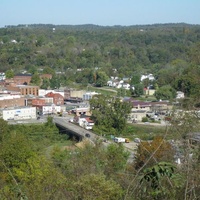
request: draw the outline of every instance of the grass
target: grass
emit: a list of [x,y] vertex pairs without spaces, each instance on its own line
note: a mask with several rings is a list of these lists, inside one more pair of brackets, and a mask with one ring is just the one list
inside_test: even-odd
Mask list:
[[164,135],[166,131],[166,128],[164,127],[141,125],[133,124],[129,124],[124,132],[123,137],[127,137],[131,140],[134,140],[134,138],[139,138],[143,140],[151,140],[156,136],[160,135]]
[[87,90],[90,91],[94,92],[94,91],[98,93],[100,93],[107,96],[107,95],[116,96],[117,92],[117,90],[113,88],[108,87],[104,87],[100,88],[96,87],[88,86]]

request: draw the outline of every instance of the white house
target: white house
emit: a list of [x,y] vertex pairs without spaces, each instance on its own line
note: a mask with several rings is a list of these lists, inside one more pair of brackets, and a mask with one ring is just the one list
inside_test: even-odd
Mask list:
[[36,107],[21,107],[21,108],[5,109],[4,108],[2,115],[3,113],[3,119],[6,120],[15,120],[32,119],[36,119]]
[[155,80],[154,76],[151,74],[147,74],[149,75],[142,75],[141,77],[141,81],[146,80],[144,79],[149,79],[151,81]]
[[78,123],[80,124],[78,125],[86,129],[92,129],[93,125],[94,127],[94,122],[88,117],[82,117],[84,118],[80,117],[79,118]]

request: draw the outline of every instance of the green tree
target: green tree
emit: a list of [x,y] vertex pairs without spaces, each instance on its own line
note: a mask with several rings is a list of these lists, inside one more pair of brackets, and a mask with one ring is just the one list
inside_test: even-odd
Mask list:
[[141,82],[140,77],[142,77],[138,74],[134,74],[131,79],[130,85],[131,84],[133,86],[140,83]]
[[35,85],[40,86],[41,82],[41,81],[40,77],[38,73],[36,73],[32,75],[30,83],[33,85]]
[[102,87],[106,85],[108,80],[109,80],[109,79],[105,72],[101,71],[97,71],[96,73],[94,82],[96,87]]
[[106,169],[105,173],[108,175],[115,174],[116,172],[123,171],[125,170],[128,159],[130,154],[129,152],[125,150],[124,146],[120,144],[111,144],[107,147],[106,154],[106,158],[107,156],[106,163],[107,161]]
[[46,89],[47,91],[48,87],[49,89],[50,83],[49,79],[45,78],[43,79],[42,80],[42,84],[40,88],[42,89]]
[[73,187],[75,187],[77,191],[77,193],[75,197],[75,199],[81,199],[94,200],[92,199],[101,200],[118,200],[122,199],[123,193],[123,191],[119,184],[112,180],[108,180],[104,175],[98,174],[90,174],[88,175],[82,176],[78,181],[73,184]]
[[12,70],[7,70],[5,74],[6,76],[6,78],[10,79],[8,78],[13,78],[14,76],[14,71]]
[[55,75],[56,76],[53,76],[50,80],[50,85],[51,89],[59,89],[61,84],[61,81],[59,77]]
[[131,110],[131,106],[129,103],[120,101],[120,98],[106,97],[103,95],[98,95],[96,96],[90,100],[90,106],[92,113],[92,118],[95,122],[95,126],[100,127],[98,128],[103,129],[107,132],[116,130],[117,133],[121,133],[126,126],[128,114],[129,114]]
[[156,90],[155,94],[154,94],[157,100],[171,100],[175,98],[176,96],[176,90],[169,85],[165,85],[167,86],[163,86],[161,87],[157,89],[159,90]]
[[55,75],[55,70],[50,67],[45,67],[42,72],[44,74],[48,74]]
[[144,91],[144,85],[140,83],[139,84],[135,84],[134,87],[134,89],[131,88],[130,91],[131,89],[132,96],[134,96],[138,97],[142,95],[143,95]]
[[0,128],[1,126],[0,131],[0,141],[2,141],[5,136],[6,138],[6,135],[8,135],[10,131],[9,127],[8,122],[1,118],[0,119]]
[[159,162],[153,166],[144,170],[140,183],[142,188],[143,188],[141,192],[142,192],[141,198],[150,199],[175,199],[177,198],[176,194],[180,187],[181,186],[183,186],[183,183],[181,175],[177,173],[175,165],[172,164],[167,162]]

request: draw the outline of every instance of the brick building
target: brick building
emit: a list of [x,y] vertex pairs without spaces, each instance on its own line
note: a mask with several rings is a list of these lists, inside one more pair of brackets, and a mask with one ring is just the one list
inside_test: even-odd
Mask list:
[[17,85],[29,85],[31,80],[32,76],[31,74],[17,74],[19,75],[15,75],[13,78],[14,83]]
[[38,96],[39,91],[39,87],[37,86],[20,85],[18,85],[14,86],[10,85],[12,86],[7,86],[6,89],[12,91],[16,91],[20,92],[21,95],[29,95]]
[[47,94],[46,93],[45,97],[52,97],[53,99],[53,103],[56,105],[63,105],[64,103],[64,97],[58,93],[55,93],[51,92]]
[[0,96],[0,108],[5,108],[16,107],[20,107],[25,105],[25,101],[24,97],[22,97],[19,95],[7,95],[5,96]]

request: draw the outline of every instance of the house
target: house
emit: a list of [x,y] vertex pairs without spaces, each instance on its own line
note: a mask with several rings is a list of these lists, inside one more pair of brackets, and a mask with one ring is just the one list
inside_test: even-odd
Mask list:
[[144,95],[153,96],[154,95],[156,90],[155,89],[151,89],[148,87],[146,88],[144,88]]
[[142,81],[146,79],[149,79],[149,81],[154,81],[155,79],[153,75],[151,74],[147,74],[149,75],[142,75],[140,80]]
[[81,115],[80,117],[79,115],[78,122],[79,126],[83,127],[84,128],[89,130],[90,128],[91,130],[94,125],[94,121],[90,119],[90,117],[89,116]]

